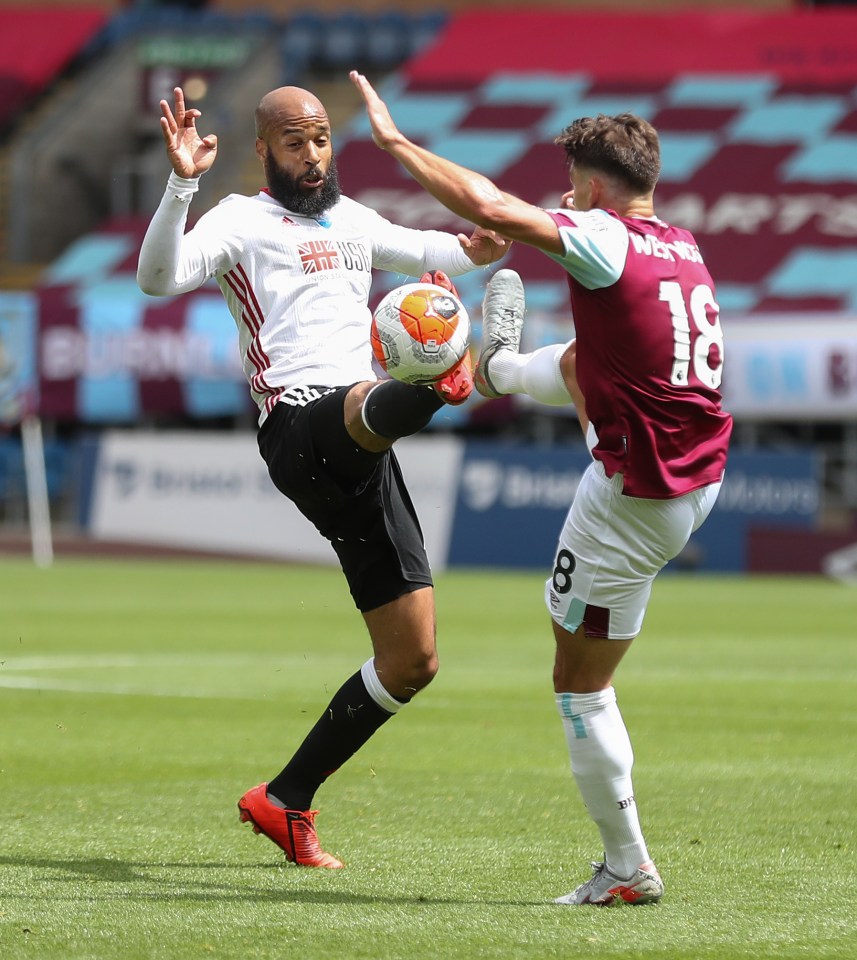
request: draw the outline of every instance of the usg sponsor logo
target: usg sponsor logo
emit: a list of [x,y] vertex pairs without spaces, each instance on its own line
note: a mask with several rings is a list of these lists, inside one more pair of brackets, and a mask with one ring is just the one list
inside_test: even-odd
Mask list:
[[547,468],[532,468],[519,464],[504,464],[495,460],[474,460],[464,465],[462,480],[462,494],[465,505],[474,511],[483,512],[498,506],[507,509],[553,509],[567,508],[571,503],[582,477],[582,471],[573,469],[558,471]]

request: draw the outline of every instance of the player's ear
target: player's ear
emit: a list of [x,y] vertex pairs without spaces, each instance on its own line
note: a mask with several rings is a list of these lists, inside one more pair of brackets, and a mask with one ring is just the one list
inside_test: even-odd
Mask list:
[[255,143],[256,154],[260,161],[264,162],[267,156],[268,149],[267,142],[263,139],[257,136]]

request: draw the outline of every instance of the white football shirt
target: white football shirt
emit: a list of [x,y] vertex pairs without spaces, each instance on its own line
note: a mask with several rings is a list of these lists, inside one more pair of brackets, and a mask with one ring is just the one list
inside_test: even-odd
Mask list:
[[217,281],[238,329],[240,356],[254,401],[260,406],[260,425],[279,399],[302,404],[319,394],[309,387],[333,387],[376,378],[369,341],[371,315],[368,305],[373,267],[403,274],[403,282],[436,268],[454,277],[475,268],[452,234],[400,227],[346,196],[318,219],[291,213],[264,191],[253,197],[230,195],[201,217],[197,224],[185,234],[189,202],[198,182],[173,176],[142,243],[137,280],[146,294],[169,295],[192,291],[212,277]]

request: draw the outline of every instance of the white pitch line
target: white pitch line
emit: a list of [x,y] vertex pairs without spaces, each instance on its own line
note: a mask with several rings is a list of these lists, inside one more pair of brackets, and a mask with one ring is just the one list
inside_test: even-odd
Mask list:
[[221,699],[255,701],[267,699],[263,696],[249,696],[226,692],[218,693],[136,687],[120,684],[113,685],[89,683],[85,681],[78,682],[41,677],[15,676],[0,676],[0,688],[45,691],[54,691],[87,694],[99,694],[129,696],[160,697],[203,699]]
[[282,664],[284,659],[267,656],[190,654],[160,655],[133,654],[123,655],[78,654],[80,655],[54,655],[0,658],[0,673],[11,671],[26,671],[50,669],[106,668],[165,667],[202,664],[213,666],[269,665],[273,663]]
[[187,667],[217,667],[233,670],[242,667],[265,667],[268,674],[273,670],[287,672],[292,665],[306,666],[306,658],[302,655],[279,656],[238,654],[201,654],[99,654],[53,655],[0,658],[0,688],[41,691],[54,691],[74,693],[202,699],[223,699],[256,702],[267,699],[270,694],[248,695],[226,691],[218,692],[148,687],[137,684],[95,682],[91,680],[60,679],[38,675],[40,671],[132,669],[151,669],[168,670]]

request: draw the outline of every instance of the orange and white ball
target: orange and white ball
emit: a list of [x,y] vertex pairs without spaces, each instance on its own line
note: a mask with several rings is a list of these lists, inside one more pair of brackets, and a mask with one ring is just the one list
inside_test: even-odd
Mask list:
[[374,356],[382,368],[392,377],[403,382],[415,384],[429,384],[441,378],[462,359],[470,347],[470,323],[468,313],[459,298],[444,288],[430,283],[412,283],[395,288],[384,297],[374,312],[371,327],[371,343]]

